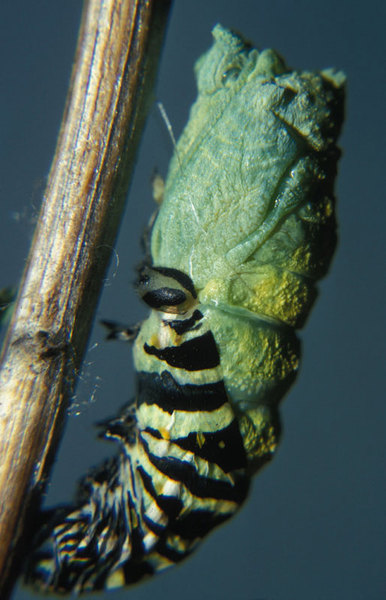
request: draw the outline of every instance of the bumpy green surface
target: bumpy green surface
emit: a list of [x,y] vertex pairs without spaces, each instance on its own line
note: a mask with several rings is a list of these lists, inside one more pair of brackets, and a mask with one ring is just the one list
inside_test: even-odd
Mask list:
[[155,225],[152,241],[152,256],[155,264],[172,266],[190,274],[203,300],[242,306],[293,325],[303,318],[313,294],[312,280],[324,274],[334,247],[334,218],[332,184],[335,173],[336,153],[335,143],[342,117],[342,74],[329,71],[318,73],[290,71],[274,50],[257,51],[246,46],[241,39],[218,25],[214,30],[215,45],[195,64],[199,95],[191,110],[190,119],[180,139],[168,173],[164,201]]
[[[299,346],[294,330],[302,326],[316,296],[315,281],[326,273],[336,243],[333,186],[339,154],[336,143],[343,117],[344,75],[335,71],[303,72],[290,70],[274,50],[255,50],[239,36],[218,25],[213,29],[214,45],[197,62],[195,68],[198,86],[198,95],[171,162],[166,182],[164,198],[153,230],[151,247],[154,264],[178,269],[190,275],[198,293],[199,309],[204,312],[220,352],[223,377],[230,395],[240,413],[241,425],[252,457],[259,443],[255,424],[271,418],[265,411],[274,408],[294,379],[299,364]],[[159,368],[148,359],[137,355],[137,367],[152,370]],[[157,330],[154,322],[142,330],[144,336]]]

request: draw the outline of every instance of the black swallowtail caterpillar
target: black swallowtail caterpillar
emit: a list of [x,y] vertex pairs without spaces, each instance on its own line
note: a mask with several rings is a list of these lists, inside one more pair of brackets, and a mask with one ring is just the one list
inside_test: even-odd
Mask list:
[[163,200],[151,234],[151,263],[140,272],[139,293],[152,310],[148,319],[142,323],[133,346],[138,385],[135,400],[106,425],[105,437],[118,441],[120,454],[94,470],[81,483],[76,504],[56,512],[48,537],[31,560],[27,578],[39,589],[67,593],[123,586],[160,571],[184,559],[212,529],[232,516],[245,500],[251,476],[274,455],[279,436],[278,404],[296,376],[300,351],[295,329],[302,326],[316,295],[315,282],[325,274],[334,250],[336,235],[333,186],[339,154],[336,143],[343,117],[344,76],[329,69],[318,73],[291,71],[274,50],[257,51],[239,36],[218,25],[213,30],[214,45],[195,65],[199,93],[169,168]]

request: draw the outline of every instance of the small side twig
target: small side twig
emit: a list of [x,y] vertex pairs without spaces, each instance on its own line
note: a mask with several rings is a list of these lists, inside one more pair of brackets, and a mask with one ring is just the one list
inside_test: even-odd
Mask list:
[[84,10],[70,89],[57,146],[31,250],[3,351],[0,379],[0,597],[5,600],[11,592],[18,559],[18,544],[34,491],[43,484],[62,425],[62,418],[74,389],[75,375],[80,368],[98,298],[123,209],[134,157],[147,110],[171,0],[87,0]]

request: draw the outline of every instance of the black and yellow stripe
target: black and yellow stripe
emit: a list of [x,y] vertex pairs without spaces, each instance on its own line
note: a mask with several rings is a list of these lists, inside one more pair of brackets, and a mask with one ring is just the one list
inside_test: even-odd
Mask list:
[[185,558],[208,532],[232,516],[246,498],[250,478],[246,475],[247,459],[238,423],[221,378],[220,359],[214,338],[197,306],[197,295],[190,277],[173,269],[148,268],[142,272],[139,287],[142,297],[159,315],[163,344],[137,340],[137,350],[157,362],[158,371],[138,371],[136,402],[124,408],[120,415],[104,425],[104,437],[118,441],[122,450],[121,454],[92,473],[82,482],[79,492],[79,506],[61,515],[45,545],[35,558],[30,577],[39,588],[59,592],[80,592],[129,584],[178,562]]

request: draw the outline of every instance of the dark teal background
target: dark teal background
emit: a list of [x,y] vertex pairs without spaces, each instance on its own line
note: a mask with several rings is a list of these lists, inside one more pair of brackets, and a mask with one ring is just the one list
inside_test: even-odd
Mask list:
[[[337,185],[340,243],[329,275],[320,287],[320,297],[302,334],[303,358],[299,380],[282,405],[284,436],[275,461],[256,478],[248,504],[233,521],[214,533],[194,556],[183,565],[134,589],[99,594],[98,598],[148,600],[384,600],[386,596],[385,555],[385,273],[384,248],[385,212],[385,120],[386,100],[385,3],[372,0],[367,2],[286,0],[255,1],[177,0],[173,11],[158,80],[157,99],[162,102],[178,137],[195,95],[192,64],[211,43],[210,31],[216,21],[239,30],[261,47],[275,47],[293,67],[315,69],[332,66],[344,69],[349,79],[347,118],[341,143],[344,152]],[[3,0],[0,15],[0,168],[1,286],[15,283],[22,272],[53,151],[69,79],[81,8],[81,1]],[[48,504],[70,500],[76,479],[115,448],[96,439],[92,423],[113,414],[133,391],[131,357],[125,345],[104,343],[104,332],[96,324],[48,495]],[[165,173],[172,145],[156,107],[149,118],[113,264],[106,282],[98,316],[133,323],[144,314],[129,284],[134,277],[133,268],[140,258],[138,239],[152,208],[150,178],[154,167]],[[34,595],[20,587],[15,591],[14,600],[28,600]]]

